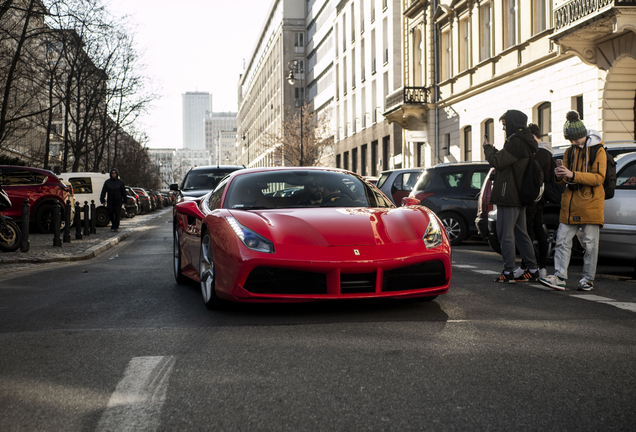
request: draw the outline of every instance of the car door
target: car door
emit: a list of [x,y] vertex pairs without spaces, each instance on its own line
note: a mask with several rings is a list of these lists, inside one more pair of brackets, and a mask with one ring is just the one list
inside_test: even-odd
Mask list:
[[407,197],[413,189],[416,183],[418,178],[422,171],[418,170],[416,171],[409,171],[398,174],[395,178],[392,184],[391,189],[391,198],[396,206],[400,206],[401,204],[402,198]]
[[604,224],[600,234],[599,252],[601,256],[634,260],[636,256],[636,220],[634,216],[636,212],[636,157],[628,155],[632,159],[617,170],[617,183],[614,198],[604,201]]
[[487,177],[489,170],[489,166],[484,165],[483,167],[477,167],[467,175],[467,179],[462,190],[462,201],[465,211],[465,215],[468,221],[472,221],[476,219],[479,204],[478,201],[481,188]]

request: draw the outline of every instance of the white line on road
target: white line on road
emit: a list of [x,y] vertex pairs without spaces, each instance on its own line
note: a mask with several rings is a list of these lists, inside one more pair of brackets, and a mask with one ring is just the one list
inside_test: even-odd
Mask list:
[[139,431],[150,432],[158,429],[161,409],[166,397],[168,381],[176,359],[172,356],[155,356],[153,357],[135,357],[129,363],[122,380],[118,383],[96,428],[96,432],[115,431]]
[[478,267],[471,265],[465,265],[453,264],[453,267],[457,268],[468,269],[473,269]]
[[609,305],[622,309],[634,312],[636,312],[636,303],[624,302],[618,302],[613,299],[605,297],[594,295],[570,295],[573,297],[580,298],[586,300],[593,301]]
[[472,270],[475,272],[485,275],[497,275],[501,273],[501,272],[494,271],[490,270]]

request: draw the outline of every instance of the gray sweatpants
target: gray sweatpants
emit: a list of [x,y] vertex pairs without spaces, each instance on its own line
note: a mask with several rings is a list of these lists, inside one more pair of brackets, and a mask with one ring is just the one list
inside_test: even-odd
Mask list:
[[532,242],[527,233],[525,207],[519,207],[501,206],[497,205],[497,233],[500,244],[504,271],[508,272],[512,272],[515,266],[516,252],[515,245],[519,251],[523,260],[526,264],[528,269],[537,269],[536,259]]

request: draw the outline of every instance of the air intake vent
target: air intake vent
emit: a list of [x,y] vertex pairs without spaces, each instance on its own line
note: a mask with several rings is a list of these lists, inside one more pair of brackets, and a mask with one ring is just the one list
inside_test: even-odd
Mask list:
[[325,273],[316,273],[285,269],[262,267],[257,267],[251,271],[244,286],[246,290],[252,293],[257,294],[327,294],[327,282]]
[[412,290],[426,288],[430,288],[445,285],[447,279],[444,266],[441,261],[432,261],[416,265],[400,268],[388,271],[384,273],[383,282],[383,291],[391,291]]
[[340,274],[340,288],[342,294],[365,293],[371,293],[375,292],[376,278],[376,273],[351,274]]

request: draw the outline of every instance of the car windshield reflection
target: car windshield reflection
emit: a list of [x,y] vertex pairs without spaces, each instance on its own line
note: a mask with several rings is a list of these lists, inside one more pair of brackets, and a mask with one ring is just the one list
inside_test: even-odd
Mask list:
[[283,170],[279,171],[251,173],[237,176],[232,182],[223,205],[224,208],[249,210],[264,209],[297,208],[343,207],[360,207],[389,208],[394,207],[382,194],[357,176],[348,173],[332,171],[306,170]]

